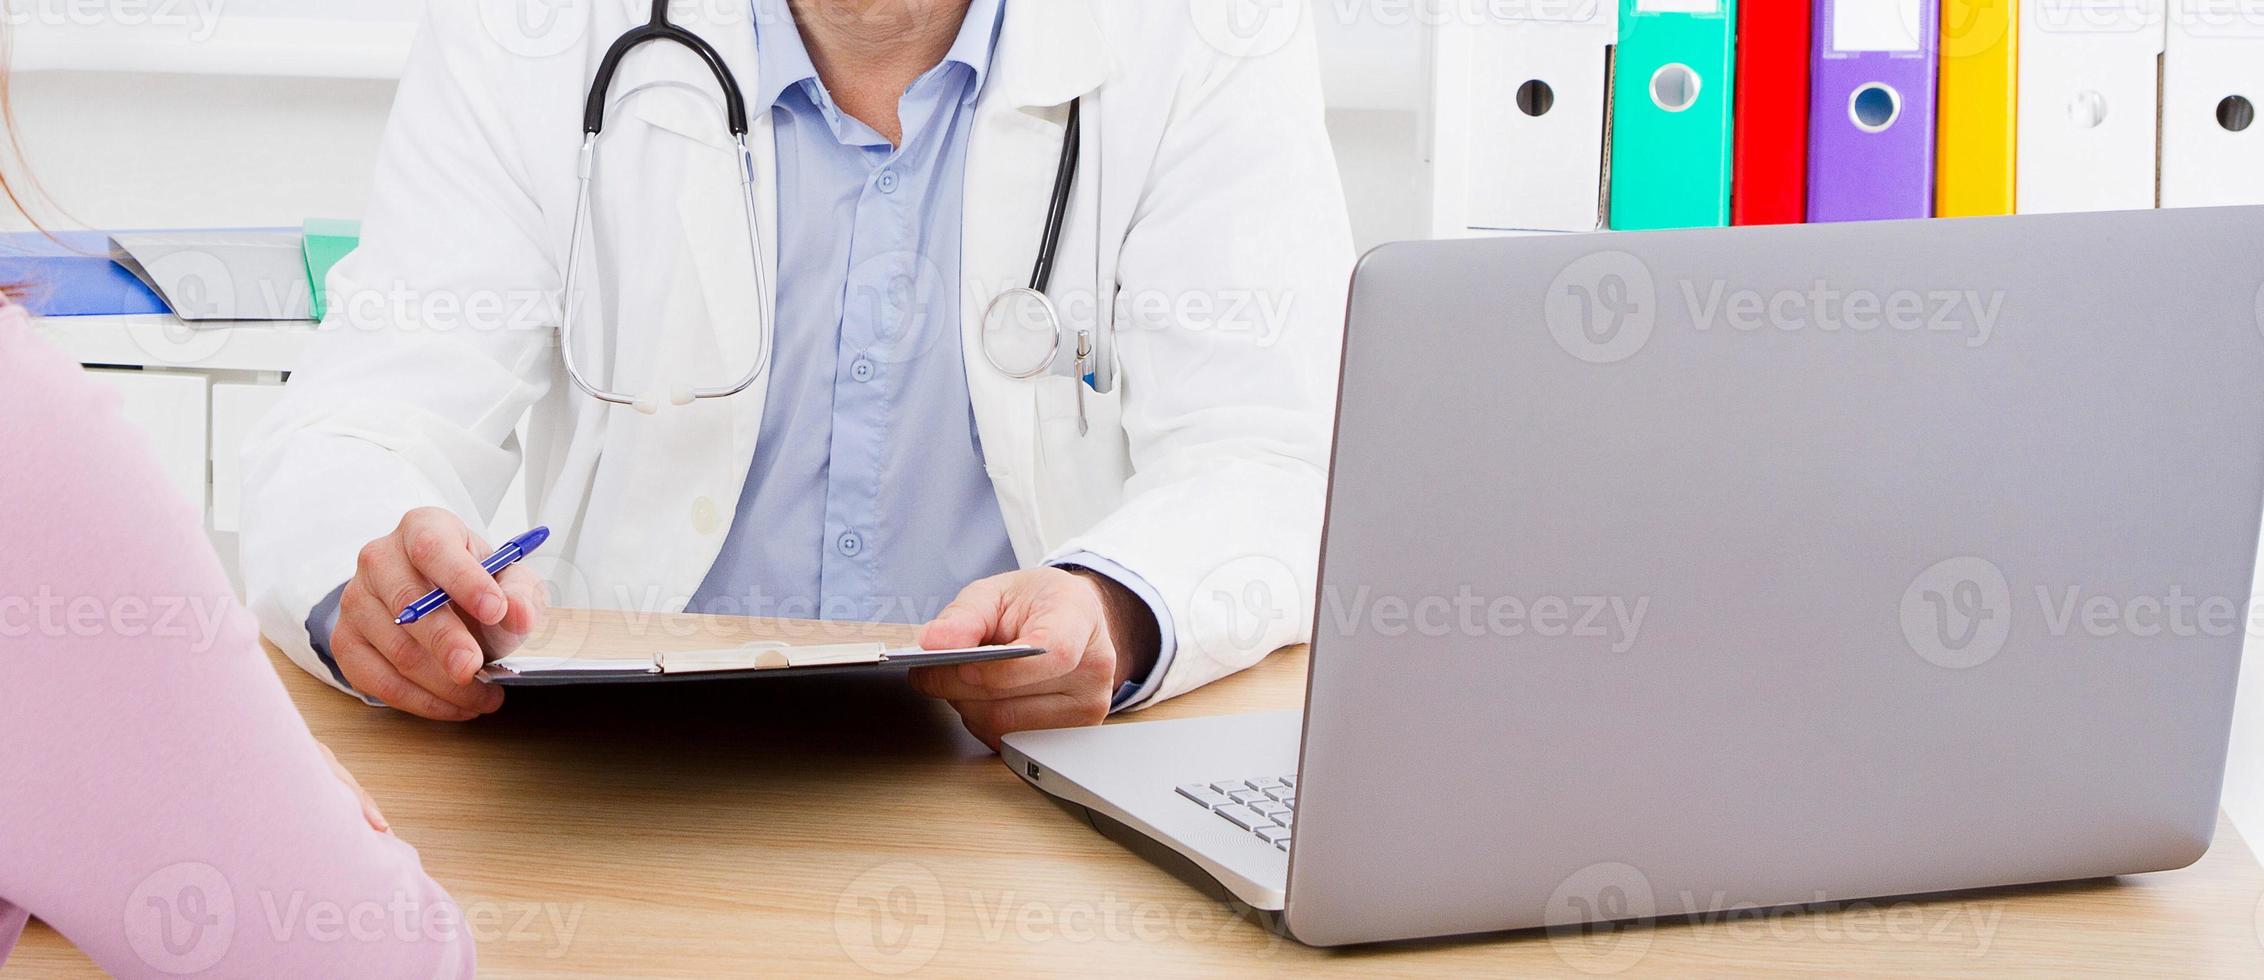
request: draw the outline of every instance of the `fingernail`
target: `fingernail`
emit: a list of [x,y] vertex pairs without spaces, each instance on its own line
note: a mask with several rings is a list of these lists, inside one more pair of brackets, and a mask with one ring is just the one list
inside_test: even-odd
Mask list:
[[499,595],[489,594],[479,599],[475,614],[481,622],[492,625],[500,621],[508,609],[508,602]]
[[366,817],[379,832],[390,832],[390,825],[381,812],[372,804],[365,803],[364,808]]
[[469,682],[481,667],[481,656],[476,650],[460,649],[452,657],[452,665],[451,671],[461,682]]

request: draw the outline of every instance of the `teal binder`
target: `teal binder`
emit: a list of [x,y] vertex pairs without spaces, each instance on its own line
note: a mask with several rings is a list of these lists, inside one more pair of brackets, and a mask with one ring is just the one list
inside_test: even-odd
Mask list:
[[326,287],[327,276],[334,265],[357,247],[360,234],[360,223],[354,220],[309,218],[304,222],[302,247],[312,298],[312,315],[318,322],[327,315],[329,295]]
[[1620,36],[1613,75],[1609,228],[1644,229],[1727,226],[1730,214],[1737,0],[1620,0]]

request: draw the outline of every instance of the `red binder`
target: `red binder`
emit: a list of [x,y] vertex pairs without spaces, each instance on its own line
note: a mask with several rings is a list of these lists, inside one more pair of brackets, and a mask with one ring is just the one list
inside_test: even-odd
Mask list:
[[1732,225],[1803,223],[1806,215],[1811,9],[1810,0],[1740,0],[1737,44],[1735,125],[1731,212]]

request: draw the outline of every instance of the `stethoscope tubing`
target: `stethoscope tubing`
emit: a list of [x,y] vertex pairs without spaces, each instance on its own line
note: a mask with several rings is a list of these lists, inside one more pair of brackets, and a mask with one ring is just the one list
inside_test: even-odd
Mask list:
[[[608,49],[594,74],[584,107],[583,138],[579,151],[577,197],[567,251],[560,336],[562,359],[572,385],[601,402],[632,407],[648,414],[658,410],[658,395],[640,397],[615,391],[591,381],[581,364],[576,345],[580,300],[578,284],[586,224],[590,216],[597,152],[615,73],[629,52],[650,41],[680,44],[702,59],[723,94],[725,118],[739,158],[741,194],[759,313],[757,352],[748,370],[731,384],[706,387],[678,385],[669,392],[668,402],[681,406],[699,400],[730,397],[748,390],[767,372],[775,314],[761,245],[754,156],[748,144],[747,109],[734,75],[719,53],[701,37],[667,21],[667,0],[654,0],[650,21],[623,34]],[[1045,358],[1026,370],[1010,370],[999,362],[984,329],[982,347],[987,362],[1008,377],[1023,381],[1045,373],[1059,354],[1063,329],[1058,309],[1048,295],[1081,157],[1081,98],[1072,100],[1042,236],[1029,286],[1010,289],[994,298],[985,313],[986,322],[1006,303],[1033,299],[1052,338]]]

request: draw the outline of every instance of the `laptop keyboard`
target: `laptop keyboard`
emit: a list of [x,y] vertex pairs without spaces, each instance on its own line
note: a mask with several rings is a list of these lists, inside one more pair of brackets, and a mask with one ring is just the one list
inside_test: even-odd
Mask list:
[[1290,848],[1296,799],[1296,776],[1290,775],[1183,785],[1176,789],[1179,795],[1209,810],[1219,817],[1285,852]]

